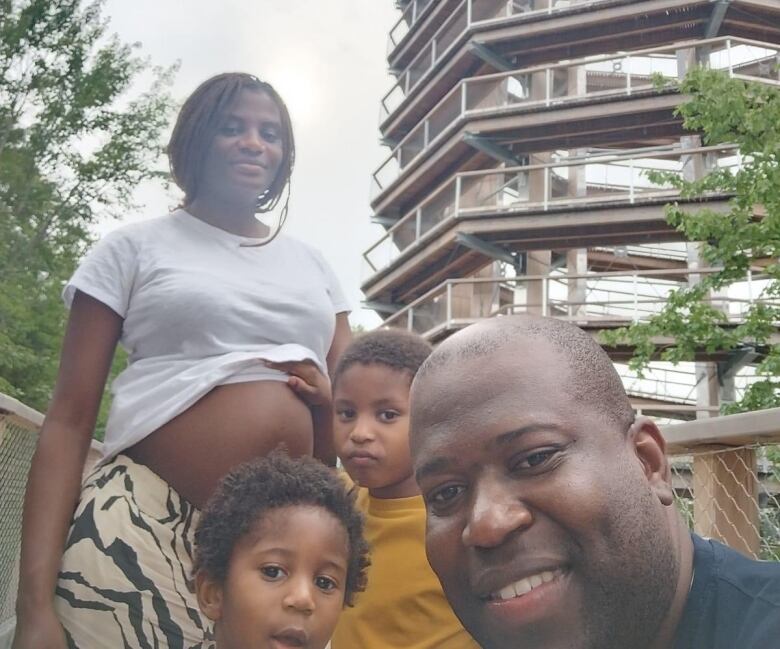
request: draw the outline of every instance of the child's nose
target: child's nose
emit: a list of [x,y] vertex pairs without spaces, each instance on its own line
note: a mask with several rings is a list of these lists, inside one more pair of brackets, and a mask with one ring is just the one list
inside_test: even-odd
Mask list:
[[308,583],[308,580],[301,579],[299,580],[291,580],[289,584],[289,589],[283,600],[283,605],[287,608],[293,609],[305,615],[310,615],[313,613],[315,606],[313,589],[315,585]]
[[350,437],[354,443],[364,443],[373,440],[374,436],[372,430],[371,424],[363,418],[358,418],[351,432]]

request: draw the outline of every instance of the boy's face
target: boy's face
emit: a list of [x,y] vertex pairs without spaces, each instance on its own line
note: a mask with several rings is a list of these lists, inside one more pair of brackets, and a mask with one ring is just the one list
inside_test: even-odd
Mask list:
[[200,606],[204,613],[216,623],[217,649],[285,649],[292,648],[323,649],[329,641],[344,603],[349,551],[347,532],[337,518],[323,508],[308,506],[288,506],[267,512],[260,523],[239,539],[233,551],[225,580],[221,583],[199,572],[197,580],[197,589]]
[[334,399],[335,420],[334,435],[337,453],[351,478],[360,486],[368,488],[372,495],[379,498],[398,498],[414,496],[419,492],[413,476],[408,440],[409,432],[409,400],[410,378],[408,373],[377,364],[354,364],[341,374],[335,386]]

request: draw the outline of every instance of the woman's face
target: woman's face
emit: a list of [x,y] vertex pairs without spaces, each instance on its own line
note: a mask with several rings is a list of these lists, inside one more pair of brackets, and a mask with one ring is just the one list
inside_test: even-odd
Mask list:
[[256,204],[257,198],[267,190],[276,177],[284,156],[284,135],[280,110],[274,100],[262,90],[242,90],[234,103],[221,119],[204,163],[198,189],[199,197],[207,197],[220,202]]

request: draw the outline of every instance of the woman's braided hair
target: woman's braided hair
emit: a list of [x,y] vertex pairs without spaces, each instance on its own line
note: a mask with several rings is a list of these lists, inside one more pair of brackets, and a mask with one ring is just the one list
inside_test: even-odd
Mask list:
[[185,192],[183,207],[190,205],[196,199],[202,172],[202,166],[212,142],[226,113],[235,102],[242,91],[247,90],[265,93],[274,101],[280,112],[282,127],[283,156],[276,176],[266,190],[257,198],[256,213],[271,212],[278,204],[283,194],[286,194],[277,229],[267,243],[277,235],[287,218],[290,194],[290,181],[295,159],[295,147],[291,120],[287,107],[273,86],[248,73],[223,73],[206,80],[187,98],[180,111],[167,148],[171,174],[175,183]]

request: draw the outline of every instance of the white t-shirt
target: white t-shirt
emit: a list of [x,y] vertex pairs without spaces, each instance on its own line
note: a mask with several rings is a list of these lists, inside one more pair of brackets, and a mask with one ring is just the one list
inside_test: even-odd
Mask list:
[[326,373],[326,358],[335,330],[335,314],[350,309],[333,273],[317,250],[283,234],[263,247],[244,247],[259,240],[236,235],[205,223],[180,209],[164,216],[125,226],[109,233],[90,251],[65,287],[62,297],[69,308],[77,289],[102,302],[124,318],[120,342],[129,354],[129,365],[112,384],[113,399],[106,429],[104,451],[106,459],[133,445],[195,403],[217,385],[254,380],[287,380],[286,375],[263,366],[262,360],[283,361],[311,359]]

